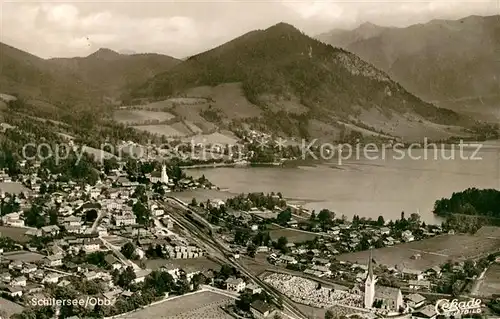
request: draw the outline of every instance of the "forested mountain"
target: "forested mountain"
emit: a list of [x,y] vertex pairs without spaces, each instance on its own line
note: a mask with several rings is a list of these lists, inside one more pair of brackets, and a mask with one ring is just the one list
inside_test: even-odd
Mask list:
[[122,94],[130,86],[144,81],[158,72],[166,71],[179,61],[168,56],[156,54],[138,54],[128,55],[120,54],[108,49],[101,49],[86,57],[52,59],[46,60],[10,46],[6,44],[0,43],[0,87],[2,93],[18,94],[26,98],[37,99],[56,105],[95,104],[103,104],[103,99],[116,97]]
[[405,127],[410,126],[423,130],[429,122],[447,125],[465,125],[467,120],[454,112],[436,107],[407,92],[402,86],[395,82],[385,73],[351,53],[328,45],[307,36],[292,26],[284,23],[280,23],[265,30],[253,31],[209,51],[193,56],[164,73],[158,74],[131,93],[132,98],[153,98],[160,99],[183,94],[186,90],[202,86],[215,86],[227,83],[240,83],[247,100],[266,111],[279,110],[290,114],[288,107],[292,102],[301,106],[300,119],[280,115],[283,121],[287,121],[296,126],[302,126],[302,131],[310,131],[311,121],[318,121],[322,124],[333,125],[339,121],[359,121],[361,125],[371,127],[384,132],[405,135]]
[[336,30],[317,36],[320,40],[326,43],[341,47],[360,56],[360,57],[386,72],[408,90],[427,101],[434,101],[440,105],[462,110],[473,107],[498,108],[500,93],[500,15],[486,17],[472,16],[457,20],[433,20],[427,23],[414,25],[404,28],[382,27],[371,24],[365,24],[354,30]]
[[54,104],[60,104],[73,103],[76,101],[84,101],[91,97],[87,92],[93,92],[97,89],[92,85],[86,83],[77,75],[61,72],[45,60],[0,42],[0,83],[1,93],[15,94],[19,94],[26,97],[44,100]]
[[145,81],[156,74],[166,71],[181,61],[165,55],[149,53],[147,54],[121,54],[108,49],[100,49],[87,57],[65,58],[55,58],[47,61],[56,67],[61,67],[64,71],[79,77],[84,81],[97,86],[107,94],[112,97],[116,97],[127,91],[128,89]]

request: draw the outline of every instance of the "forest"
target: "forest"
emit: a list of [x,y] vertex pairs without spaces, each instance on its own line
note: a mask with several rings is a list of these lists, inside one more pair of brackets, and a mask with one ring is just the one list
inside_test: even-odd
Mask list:
[[433,213],[439,216],[446,216],[454,214],[467,215],[474,215],[492,218],[500,218],[500,191],[493,189],[484,189],[470,188],[460,192],[454,192],[450,198],[443,198],[435,202]]

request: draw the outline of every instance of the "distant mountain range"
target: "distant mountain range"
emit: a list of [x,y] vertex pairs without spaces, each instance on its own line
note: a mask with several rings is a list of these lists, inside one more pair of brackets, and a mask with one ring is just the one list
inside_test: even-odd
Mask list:
[[126,90],[142,83],[157,73],[168,70],[181,61],[169,56],[151,53],[145,54],[120,54],[114,51],[107,49],[100,49],[89,56],[82,58],[57,58],[48,60],[49,63],[79,77],[86,82],[95,85],[108,94],[112,96],[117,96]]
[[101,49],[86,57],[65,58],[43,59],[0,42],[0,86],[3,93],[16,93],[32,98],[40,99],[54,104],[95,103],[102,103],[102,98],[117,98],[130,87],[140,84],[157,72],[165,71],[181,61],[165,55],[155,54],[138,54],[126,55],[107,49]]
[[388,74],[411,92],[428,101],[433,101],[444,106],[463,110],[467,106],[499,107],[500,95],[500,15],[486,17],[472,16],[457,20],[433,20],[427,23],[414,25],[405,28],[383,27],[368,23],[363,24],[354,30],[335,30],[316,37],[326,43],[343,48],[358,55],[362,58]]
[[[436,107],[407,92],[402,86],[391,80],[388,75],[351,53],[320,42],[307,36],[292,26],[284,23],[280,23],[265,30],[252,31],[214,49],[192,57],[166,72],[156,75],[132,93],[133,97],[160,99],[185,94],[196,87],[221,85],[227,83],[240,83],[242,92],[248,101],[262,109],[261,119],[256,120],[285,133],[296,135],[303,133],[312,136],[334,136],[343,125],[347,124],[397,136],[414,136],[420,134],[426,129],[443,137],[452,134],[439,125],[461,124],[465,120],[454,112]],[[242,106],[234,104],[231,108],[238,108],[242,114],[246,113]],[[284,126],[293,128],[288,133]]]
[[[435,139],[442,139],[465,134],[463,128],[476,124],[470,118],[426,102],[408,91],[386,73],[344,49],[334,47],[307,36],[289,24],[280,23],[267,29],[252,31],[209,51],[191,57],[183,61],[159,54],[121,54],[108,49],[101,49],[86,57],[42,59],[4,44],[0,46],[2,56],[0,77],[1,93],[15,93],[44,100],[54,104],[97,103],[117,99],[130,103],[177,98],[171,112],[189,120],[190,116],[202,117],[222,128],[232,129],[246,127],[269,131],[288,136],[316,137],[332,140],[353,132],[376,137],[402,137],[408,139],[418,139],[425,136]],[[354,34],[335,31],[342,43],[349,48],[354,44],[378,38],[377,34],[383,34],[385,29],[366,23]],[[183,98],[201,98],[204,102],[194,107]],[[453,77],[454,73],[442,77]]]

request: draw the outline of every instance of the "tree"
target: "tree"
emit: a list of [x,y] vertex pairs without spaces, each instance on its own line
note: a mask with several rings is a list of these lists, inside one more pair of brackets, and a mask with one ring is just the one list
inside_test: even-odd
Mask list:
[[43,213],[42,207],[38,205],[33,205],[30,210],[29,210],[24,214],[25,218],[25,223],[29,226],[39,228],[40,228],[47,225],[46,224],[44,217],[42,215],[42,211]]
[[170,175],[172,179],[175,184],[177,184],[181,179],[185,177],[185,175],[178,164],[176,164],[170,169],[169,173],[169,177]]
[[317,217],[318,221],[324,226],[331,224],[332,220],[334,217],[334,213],[330,211],[327,209],[322,209],[319,213]]
[[136,198],[140,201],[143,202],[147,202],[146,189],[144,185],[138,185],[132,195],[132,197]]
[[287,208],[279,213],[277,217],[277,222],[282,225],[283,225],[290,221],[292,217],[292,214],[290,208]]
[[324,317],[326,319],[334,319],[335,317],[335,316],[331,310],[327,310]]
[[121,253],[128,259],[133,259],[135,252],[136,249],[133,243],[129,242],[127,242],[121,249]]
[[58,214],[57,210],[53,209],[52,208],[49,212],[49,224],[52,225],[58,225]]
[[287,247],[288,241],[286,237],[282,236],[280,237],[279,237],[276,244],[276,248],[284,253],[287,251]]
[[420,226],[420,215],[416,213],[412,213],[410,216],[409,221],[411,224],[417,226],[417,227]]
[[106,175],[109,175],[110,171],[114,169],[117,169],[119,166],[117,159],[114,157],[110,157],[112,158],[105,158],[103,161],[103,165],[104,171]]
[[458,280],[453,283],[451,288],[452,290],[451,292],[454,297],[459,297],[462,290],[463,286],[463,282],[460,280]]
[[93,222],[97,219],[98,215],[98,212],[94,209],[92,209],[85,212],[85,217],[86,222]]
[[[154,289],[156,296],[164,296],[164,294],[173,290],[175,284],[175,280],[169,273],[160,271],[153,271],[146,277],[145,282],[143,287],[143,291]],[[193,278],[195,281],[196,274]]]
[[197,203],[196,198],[193,197],[191,201],[191,206],[197,206]]
[[118,274],[118,276],[116,280],[116,284],[125,289],[128,289],[136,277],[136,275],[132,267],[130,266],[125,269],[125,270]]
[[138,223],[144,225],[148,224],[151,216],[150,212],[141,201],[137,201],[133,206],[132,210],[136,216],[137,220]]
[[241,245],[246,245],[251,236],[250,230],[245,228],[241,228],[236,230],[234,240],[235,243]]
[[206,277],[201,273],[197,273],[192,277],[191,282],[193,285],[193,290],[198,290],[200,285],[204,284],[206,281]]
[[256,246],[252,244],[250,244],[247,248],[247,253],[250,257],[254,258],[256,253]]
[[379,216],[377,220],[377,224],[378,226],[382,226],[385,225],[385,221],[383,217],[384,216]]
[[100,251],[99,252],[95,252],[88,255],[87,254],[86,261],[90,264],[96,265],[101,267],[105,267],[107,266],[107,262],[105,260],[105,253]]
[[44,183],[43,182],[40,186],[39,193],[41,194],[45,194],[47,191],[47,185]]
[[316,216],[315,211],[313,211],[310,216],[310,221],[312,221],[316,220]]
[[466,260],[464,263],[464,267],[463,268],[466,275],[466,276],[471,278],[480,274],[481,273],[481,269],[475,265],[474,261],[470,260]]
[[243,292],[240,296],[240,297],[235,303],[236,307],[244,311],[250,311],[250,306],[253,301],[253,295],[249,292]]

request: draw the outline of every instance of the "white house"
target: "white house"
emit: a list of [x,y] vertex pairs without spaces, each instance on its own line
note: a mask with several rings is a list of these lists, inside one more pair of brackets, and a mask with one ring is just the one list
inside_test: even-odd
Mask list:
[[239,292],[245,290],[246,285],[242,278],[238,278],[231,277],[226,280],[227,289],[228,291]]
[[14,213],[7,214],[2,217],[2,220],[5,226],[18,227],[24,227],[25,225],[24,221],[21,217],[20,213],[16,212],[12,212]]
[[45,260],[45,264],[48,266],[54,267],[58,266],[62,266],[62,256],[58,254],[56,255],[49,255],[44,258]]
[[435,305],[428,305],[412,313],[412,319],[436,319],[438,314],[436,312]]
[[150,271],[141,269],[141,270],[136,271],[136,278],[132,281],[135,283],[137,283],[144,282],[146,277],[150,274]]
[[14,278],[11,283],[12,286],[16,286],[25,287],[26,285],[27,278],[24,276],[19,276]]
[[406,297],[407,305],[414,309],[415,309],[419,308],[425,304],[426,298],[419,294],[411,294]]
[[42,283],[51,283],[55,284],[58,283],[59,279],[59,275],[56,273],[50,273],[46,275],[44,279],[43,277]]
[[99,251],[100,249],[100,245],[101,243],[99,239],[94,239],[86,238],[83,243],[83,249],[84,249],[86,253],[90,253]]
[[70,217],[66,217],[63,222],[63,225],[67,227],[74,227],[81,226],[81,224],[82,222],[80,217],[72,216],[68,216]]
[[[21,297],[23,294],[23,290],[21,287],[15,286],[8,286],[2,290],[6,293],[11,297]],[[0,318],[1,319],[1,316]]]
[[402,237],[405,242],[411,242],[415,240],[415,238],[411,231],[409,230],[404,230],[406,231],[402,232]]
[[41,228],[43,235],[48,236],[54,236],[60,233],[60,228],[56,225],[51,225],[49,226],[45,226]]
[[114,216],[115,224],[117,226],[123,226],[132,225],[136,224],[136,218],[134,214],[132,213],[124,213],[124,214],[116,216]]
[[293,257],[292,256],[282,255],[279,260],[283,263],[286,264],[297,264],[297,260]]
[[29,274],[36,271],[37,270],[37,266],[33,264],[28,263],[23,265],[23,270],[22,268],[21,273],[25,274]]

